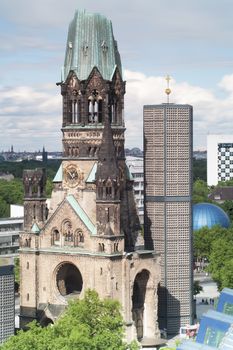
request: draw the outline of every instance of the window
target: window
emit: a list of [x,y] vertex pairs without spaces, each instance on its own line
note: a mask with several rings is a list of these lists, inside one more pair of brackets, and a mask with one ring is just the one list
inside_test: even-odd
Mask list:
[[60,242],[60,234],[58,230],[56,229],[54,229],[52,233],[52,245],[58,245]]
[[105,251],[105,247],[103,243],[99,243],[99,250],[100,252],[104,252]]
[[225,332],[220,330],[208,327],[206,331],[205,339],[204,340],[204,344],[214,347],[218,347],[221,341],[225,334]]
[[84,243],[84,235],[81,231],[79,234],[79,241],[80,243]]
[[88,98],[88,122],[91,123],[102,123],[102,111],[103,107],[102,102],[102,98],[103,97],[99,96],[99,92],[95,89],[92,91],[92,95]]
[[70,244],[68,243],[73,242],[74,237],[73,236],[72,224],[71,223],[69,220],[65,220],[62,225],[62,233],[64,237],[65,244],[70,245]]
[[118,252],[118,249],[119,243],[114,243],[114,252]]

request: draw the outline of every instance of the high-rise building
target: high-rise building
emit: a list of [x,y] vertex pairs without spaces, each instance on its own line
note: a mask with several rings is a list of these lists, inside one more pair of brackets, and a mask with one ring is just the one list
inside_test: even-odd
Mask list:
[[17,205],[12,205],[11,203],[10,208],[10,217],[8,218],[1,218],[0,221],[0,253],[1,257],[13,257],[18,256],[19,242],[19,235],[22,230],[23,232],[23,221],[24,223],[23,214],[23,206]]
[[139,219],[140,219],[140,223],[143,224],[144,216],[144,175],[143,162],[143,158],[136,157],[132,156],[127,156],[126,159],[126,163],[128,167],[133,180],[134,180],[133,185],[135,199],[138,211]]
[[233,179],[233,135],[224,135],[218,134],[220,135],[208,135],[207,138],[207,182],[209,186],[217,185],[219,181],[227,181]]
[[8,259],[1,259],[0,264],[0,296],[1,294],[0,303],[0,311],[1,309],[0,318],[0,344],[7,340],[10,336],[14,335],[15,325],[15,311],[14,288],[14,266],[8,263]]
[[169,334],[177,333],[180,326],[192,322],[192,285],[193,281],[192,266],[192,205],[191,201],[192,187],[192,107],[188,105],[166,104],[144,106],[144,188],[145,194],[144,207],[145,243],[147,249],[152,249],[161,254],[162,277],[158,293],[159,297],[159,321],[160,329],[165,328]]
[[135,244],[140,227],[133,195],[133,183],[125,163],[124,142],[125,125],[123,116],[125,83],[122,79],[120,55],[113,35],[111,22],[102,15],[77,11],[69,27],[63,76],[60,86],[63,99],[63,123],[62,127],[63,145],[63,160],[54,180],[54,186],[49,208],[46,207],[45,189],[46,175],[43,169],[25,171],[23,177],[25,192],[25,207],[24,230],[20,239],[21,289],[20,314],[21,328],[33,319],[38,319],[43,325],[55,321],[67,304],[69,298],[82,298],[86,289],[95,289],[101,297],[118,299],[122,306],[122,312],[126,327],[127,339],[149,339],[154,345],[159,335],[157,323],[157,288],[160,278],[160,268],[157,255],[151,250],[136,251]]

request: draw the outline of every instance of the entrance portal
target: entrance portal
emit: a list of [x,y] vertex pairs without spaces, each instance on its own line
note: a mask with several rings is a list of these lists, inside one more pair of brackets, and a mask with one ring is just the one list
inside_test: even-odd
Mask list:
[[143,329],[144,308],[146,292],[147,283],[149,278],[149,272],[146,270],[142,270],[141,272],[137,274],[134,283],[132,301],[133,306],[132,307],[132,317],[135,323],[136,328],[137,332],[137,337],[139,340],[142,339],[144,334]]
[[80,272],[76,266],[70,263],[63,263],[65,264],[61,265],[57,273],[56,279],[57,285],[57,287],[61,295],[64,296],[77,294],[81,294],[80,293],[82,289],[83,283],[82,277]]

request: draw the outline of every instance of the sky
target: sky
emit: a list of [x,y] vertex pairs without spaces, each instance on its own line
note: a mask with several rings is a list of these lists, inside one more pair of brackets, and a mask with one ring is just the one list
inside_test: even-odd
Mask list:
[[165,90],[166,86],[165,76],[169,74],[172,78],[170,84],[172,90],[170,101],[174,103],[185,103],[193,105],[194,149],[206,149],[207,134],[233,134],[233,0],[227,0],[116,0],[102,0],[98,1],[86,0],[42,0],[38,1],[24,0],[0,0],[0,150],[7,150],[13,145],[15,151],[33,150],[41,150],[44,145],[47,151],[61,151],[62,100],[59,89],[55,84],[61,80],[61,70],[64,60],[68,26],[77,9],[85,9],[89,12],[99,12],[112,20],[114,35],[118,43],[126,84],[125,106],[126,138],[126,148],[143,147],[142,135],[143,123],[143,104],[157,104],[166,102]]

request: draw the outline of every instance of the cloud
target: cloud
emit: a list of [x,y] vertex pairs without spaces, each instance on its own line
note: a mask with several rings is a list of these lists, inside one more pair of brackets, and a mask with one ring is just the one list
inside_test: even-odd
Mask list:
[[[2,147],[9,148],[10,144],[15,144],[15,149],[20,148],[21,150],[28,149],[32,150],[41,148],[44,144],[48,150],[61,150],[62,136],[60,130],[62,122],[61,118],[62,112],[62,98],[54,84],[45,84],[36,86],[0,87],[0,133],[5,136],[2,140]],[[171,84],[172,93],[170,97],[170,102],[174,103],[189,104],[193,105],[194,113],[194,144],[195,148],[202,148],[206,146],[206,137],[207,133],[233,133],[232,115],[233,105],[233,74],[231,75],[225,75],[214,89],[209,89],[183,82],[178,82],[172,79]],[[143,113],[143,105],[150,104],[158,104],[166,102],[166,96],[164,92],[167,84],[163,76],[148,76],[140,72],[125,70],[124,77],[127,82],[126,86],[125,105],[125,120],[127,129],[126,134],[126,147],[142,147]]]
[[[172,93],[170,99],[172,103],[189,104],[193,106],[194,122],[194,148],[201,148],[206,147],[206,137],[207,133],[233,133],[232,115],[233,105],[233,74],[224,76],[214,90],[204,88],[192,85],[186,82],[176,82],[173,78],[171,82]],[[126,146],[142,146],[143,113],[142,109],[143,105],[150,104],[158,104],[166,102],[166,96],[164,92],[166,85],[165,77],[157,76],[147,76],[139,72],[134,72],[126,70],[124,76],[127,82],[126,88],[125,105],[125,115],[127,131]],[[218,86],[225,92],[223,96],[219,97]]]
[[0,87],[0,131],[1,135],[4,135],[1,141],[1,147],[7,149],[8,149],[11,144],[15,144],[15,149],[26,150],[34,150],[42,147],[44,143],[49,150],[57,150],[61,149],[61,136],[60,132],[61,122],[61,98],[56,89],[52,89],[50,85],[45,85],[35,88],[29,86],[7,87]]
[[38,36],[38,34],[30,35],[31,34],[25,35],[19,34],[15,35],[15,33],[9,34],[11,33],[3,33],[3,31],[0,35],[0,42],[2,53],[3,51],[5,55],[8,52],[22,52],[26,50],[40,50],[53,52],[55,51],[59,51],[63,49],[64,45],[59,44],[50,40],[44,36]]

